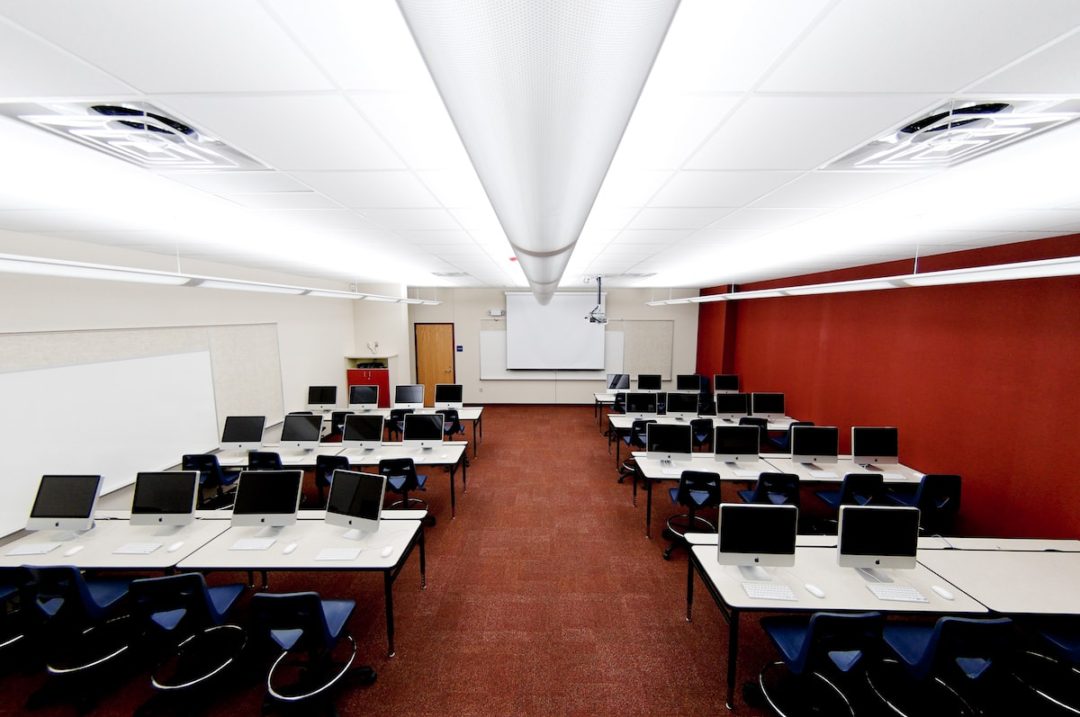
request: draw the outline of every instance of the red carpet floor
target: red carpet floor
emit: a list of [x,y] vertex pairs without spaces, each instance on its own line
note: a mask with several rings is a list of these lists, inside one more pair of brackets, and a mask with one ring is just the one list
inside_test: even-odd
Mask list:
[[[415,552],[395,585],[397,657],[387,659],[381,575],[338,573],[272,574],[272,591],[315,589],[327,596],[353,597],[359,605],[348,626],[360,645],[360,660],[379,672],[375,685],[342,689],[336,702],[342,715],[603,715],[714,714],[723,712],[726,624],[699,582],[693,624],[684,621],[686,554],[680,549],[669,563],[660,557],[667,543],[660,535],[665,517],[676,512],[664,492],[657,491],[651,542],[644,537],[644,494],[633,507],[630,484],[617,484],[614,464],[589,407],[491,407],[485,410],[481,451],[468,470],[468,491],[458,485],[457,518],[451,521],[446,473],[430,470],[427,498],[439,524],[427,529],[427,589],[421,592]],[[111,688],[90,714],[128,714],[152,694],[144,671]],[[0,714],[21,714],[27,696],[46,682],[43,674],[12,672],[0,679]],[[208,714],[257,714],[261,704],[262,685],[244,683],[217,696]],[[750,679],[769,654],[754,621],[744,618],[740,679]],[[70,715],[74,709],[60,704],[33,712],[42,715]],[[211,582],[242,579],[239,575],[213,575]]]

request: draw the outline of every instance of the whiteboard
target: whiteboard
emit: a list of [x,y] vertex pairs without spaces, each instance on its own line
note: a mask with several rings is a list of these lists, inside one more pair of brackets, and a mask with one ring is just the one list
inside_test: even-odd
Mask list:
[[[591,313],[597,306],[597,297],[593,294],[555,292],[548,304],[540,304],[531,293],[505,292],[506,316],[505,328],[506,350],[505,366],[509,369],[552,370],[602,370],[605,365],[604,325],[588,320]],[[599,313],[604,312],[602,295]]]
[[0,473],[4,481],[4,499],[0,505],[0,534],[9,534],[25,526],[41,475],[49,473],[86,473],[103,475],[103,494],[133,483],[136,472],[162,470],[179,463],[182,454],[210,450],[219,444],[210,354],[205,350],[192,352],[50,368],[0,373],[0,434],[4,437],[0,460]]
[[604,336],[605,348],[605,369],[596,371],[586,370],[554,370],[508,369],[506,365],[506,357],[507,343],[504,329],[490,328],[482,328],[480,335],[480,379],[485,380],[576,380],[603,381],[608,373],[622,372],[623,358],[623,332],[607,331]]

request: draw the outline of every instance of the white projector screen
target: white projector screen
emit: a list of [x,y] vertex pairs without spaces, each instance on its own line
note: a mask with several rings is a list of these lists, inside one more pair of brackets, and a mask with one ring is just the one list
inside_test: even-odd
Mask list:
[[605,365],[604,348],[604,325],[591,322],[586,318],[596,305],[597,293],[556,293],[547,305],[540,305],[531,293],[506,292],[506,336],[507,346],[506,369],[603,370]]

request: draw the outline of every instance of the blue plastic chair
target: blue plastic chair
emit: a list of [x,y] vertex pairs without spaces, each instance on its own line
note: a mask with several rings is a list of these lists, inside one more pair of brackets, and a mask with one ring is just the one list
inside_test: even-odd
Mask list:
[[249,451],[247,470],[251,471],[270,470],[283,470],[284,466],[278,453],[265,451]]
[[426,490],[427,475],[417,474],[413,458],[407,458],[384,459],[380,460],[378,466],[379,473],[387,478],[387,490],[401,496],[400,500],[391,503],[391,507],[400,506],[404,509],[410,509],[410,505],[420,505],[427,510],[427,503],[421,499],[408,497],[410,492]]
[[692,446],[695,450],[699,449],[708,451],[711,450],[714,436],[714,425],[712,419],[706,418],[697,418],[690,421],[692,440]]
[[405,415],[415,412],[413,408],[392,408],[386,421],[385,426],[390,440],[400,440],[403,436],[403,430]]
[[217,495],[221,496],[226,488],[234,484],[238,480],[239,472],[226,473],[222,468],[215,454],[186,454],[182,457],[181,466],[182,470],[191,471],[198,471],[199,475],[200,495],[202,489],[209,489],[216,488]]
[[904,492],[899,488],[889,491],[886,495],[889,500],[898,505],[916,507],[920,509],[920,528],[924,533],[939,534],[950,530],[960,507],[961,476],[953,474],[925,474],[914,493]]
[[459,413],[457,409],[440,409],[435,412],[440,414],[444,417],[443,424],[443,429],[445,440],[451,440],[455,434],[465,434],[465,428],[460,419]]
[[839,490],[828,490],[816,491],[817,497],[833,508],[837,509],[843,505],[852,505],[863,506],[880,502],[884,484],[884,479],[880,474],[866,473],[849,473],[844,476]]
[[323,455],[317,455],[315,460],[314,481],[319,495],[320,507],[325,507],[326,503],[325,489],[329,488],[332,484],[334,470],[349,470],[350,464],[347,456]]
[[754,489],[737,491],[739,496],[745,503],[799,506],[799,479],[797,475],[777,472],[762,472],[759,476]]
[[768,420],[762,417],[746,416],[741,416],[738,425],[749,425],[756,426],[759,430],[759,452],[766,453],[782,452],[775,441],[770,438],[768,430]]
[[631,424],[630,430],[620,438],[627,447],[630,453],[619,468],[618,482],[622,483],[626,476],[634,474],[636,463],[632,455],[633,450],[645,450],[646,446],[648,425],[658,422],[654,419],[634,419]]
[[693,532],[697,529],[704,531],[715,531],[716,527],[709,521],[697,515],[697,511],[704,508],[714,508],[721,503],[721,478],[716,472],[683,470],[677,487],[669,489],[669,494],[673,503],[687,508],[687,513],[672,516],[667,522],[667,529],[675,537],[662,555],[667,561],[675,548],[687,544],[685,537],[686,533]]

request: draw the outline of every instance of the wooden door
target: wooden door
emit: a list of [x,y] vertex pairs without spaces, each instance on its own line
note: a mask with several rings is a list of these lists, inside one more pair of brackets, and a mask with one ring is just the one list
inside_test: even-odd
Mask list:
[[425,385],[425,405],[433,405],[435,385],[441,383],[455,383],[455,364],[454,326],[450,323],[416,323],[414,327],[417,383]]

